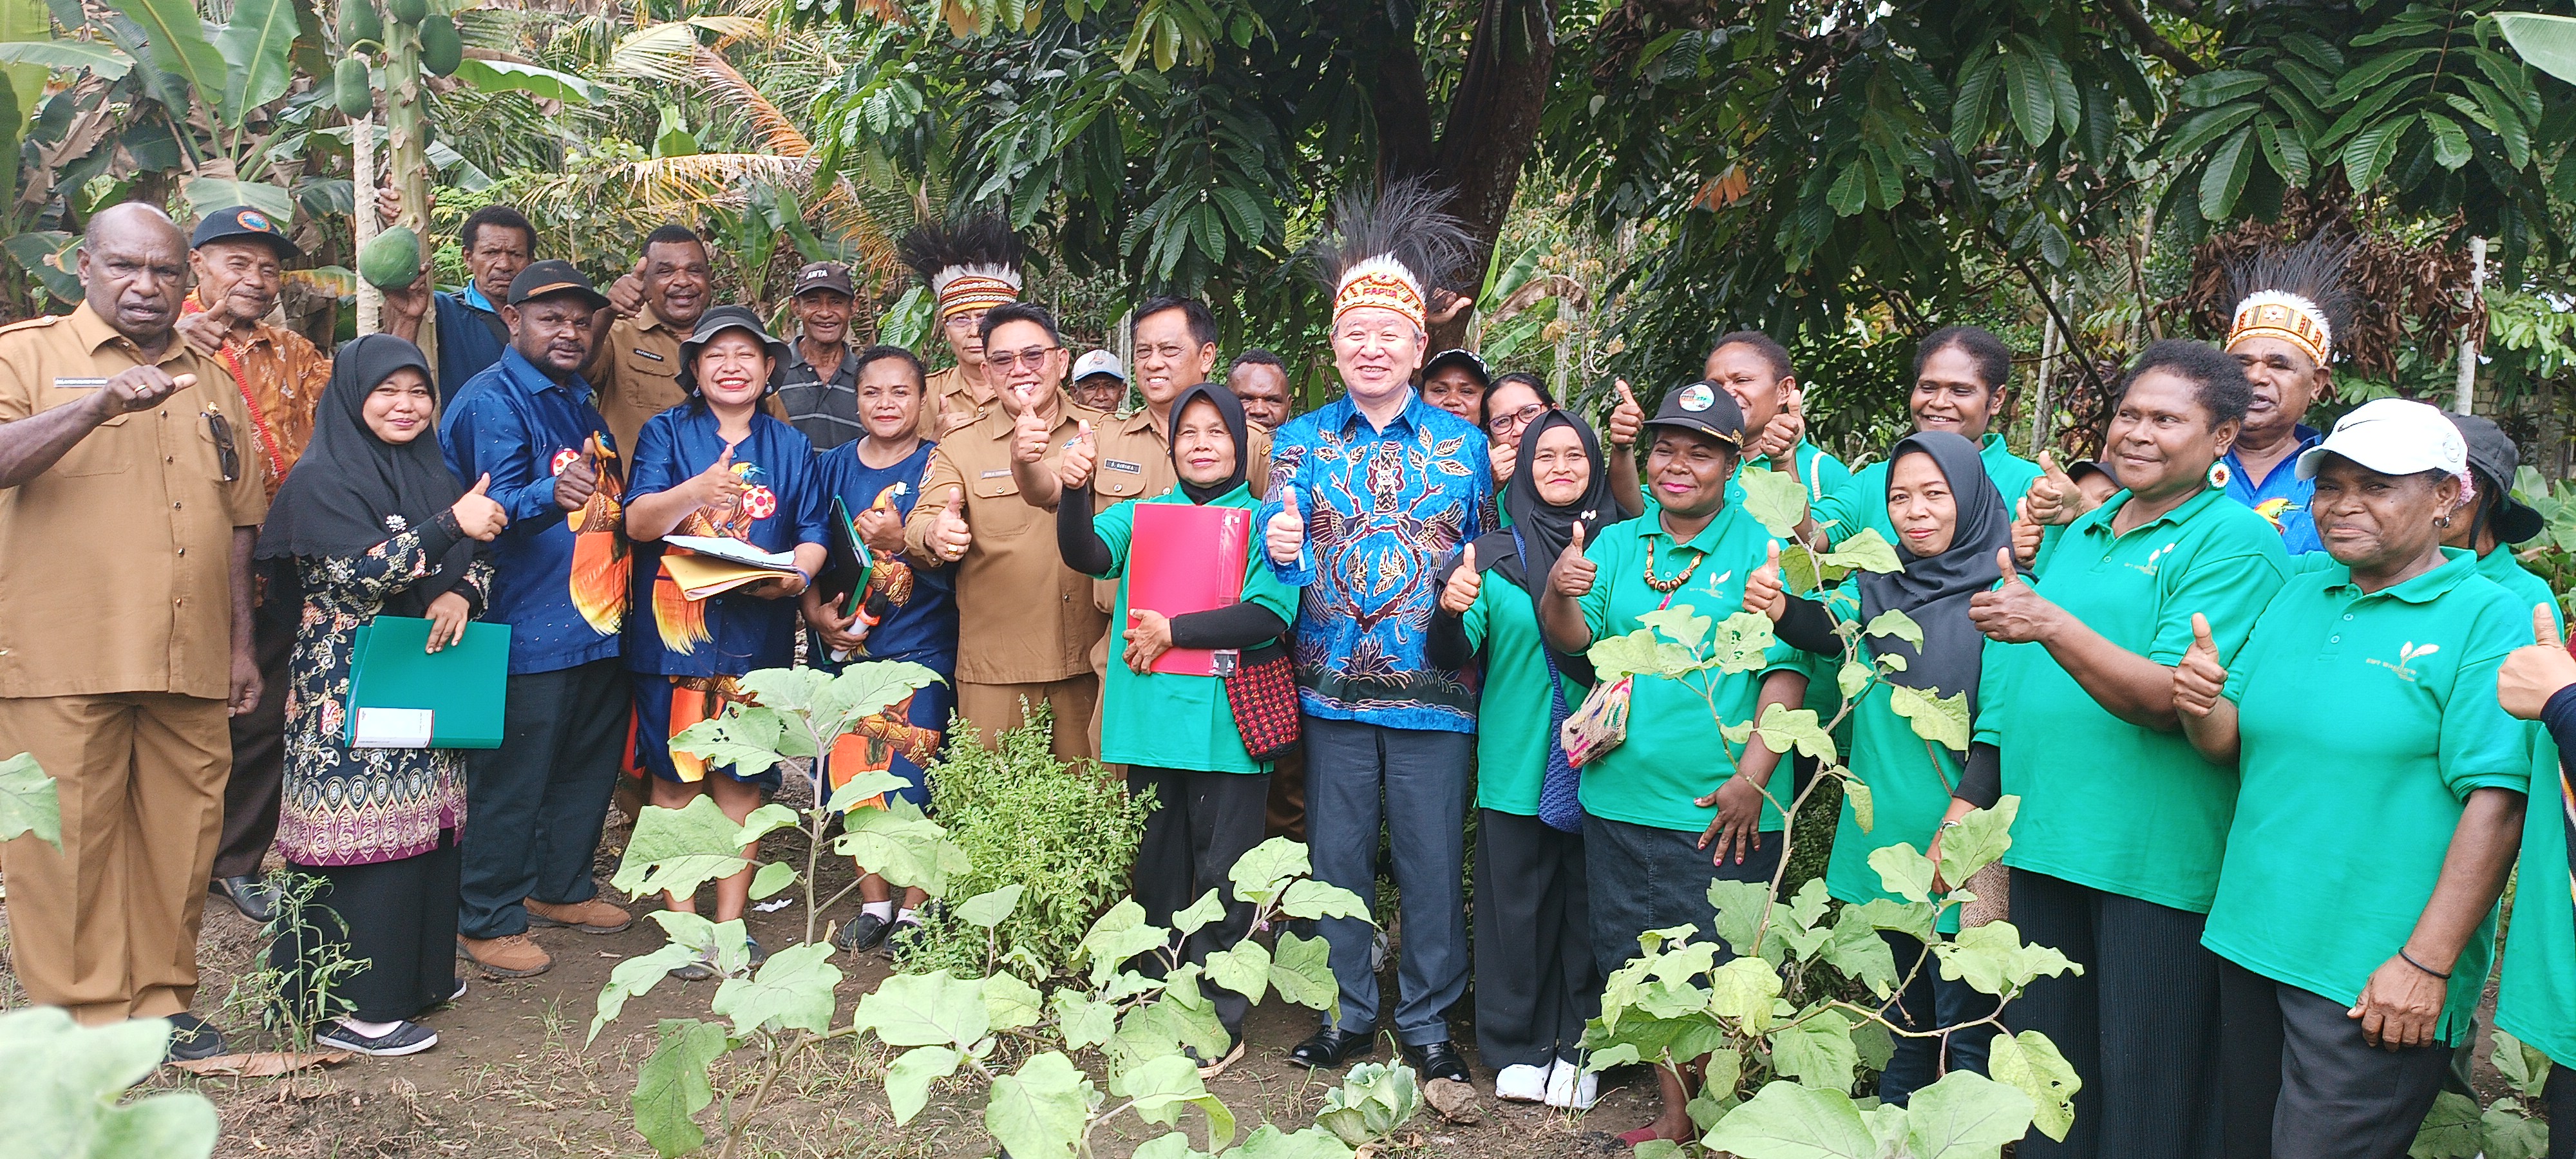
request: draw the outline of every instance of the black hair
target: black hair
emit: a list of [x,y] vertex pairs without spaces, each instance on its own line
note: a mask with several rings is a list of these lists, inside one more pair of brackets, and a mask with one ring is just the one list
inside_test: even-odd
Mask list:
[[1746,345],[1753,347],[1769,365],[1776,378],[1794,378],[1793,364],[1788,349],[1768,335],[1756,330],[1737,330],[1722,335],[1710,346],[1710,357],[1729,346]]
[[704,246],[704,241],[693,228],[677,223],[667,223],[657,227],[646,236],[640,252],[649,254],[650,249],[658,245],[693,244]]
[[854,381],[865,373],[866,369],[875,362],[891,359],[897,359],[907,364],[913,375],[916,387],[926,387],[926,370],[918,357],[908,350],[901,347],[886,345],[874,345],[861,350],[856,357],[852,373]]
[[530,222],[520,211],[506,205],[492,204],[475,210],[465,218],[460,228],[459,239],[460,249],[469,253],[473,250],[480,232],[485,228],[501,228],[519,231],[526,237],[532,256],[538,234]]
[[1913,375],[1919,379],[1930,358],[1944,350],[1956,349],[1968,356],[1975,365],[1978,376],[1991,392],[1999,391],[2011,377],[2011,352],[2000,338],[1984,328],[1970,325],[1952,325],[1937,330],[1924,338],[1918,346],[1913,365]]
[[1011,322],[1030,322],[1040,325],[1046,332],[1051,343],[1058,346],[1063,344],[1057,321],[1051,312],[1041,305],[1025,302],[1012,302],[989,310],[983,317],[980,328],[980,336],[986,343],[1001,325]]
[[1207,306],[1197,298],[1180,296],[1156,296],[1148,298],[1136,306],[1130,317],[1130,337],[1132,345],[1136,328],[1144,319],[1163,312],[1176,309],[1183,312],[1187,328],[1194,342],[1201,346],[1215,345],[1221,338],[1216,322]]
[[1228,365],[1227,372],[1229,377],[1234,370],[1247,365],[1262,365],[1278,368],[1285,376],[1287,369],[1282,359],[1276,354],[1264,348],[1254,347],[1245,350],[1237,355]]
[[2234,358],[2209,343],[2171,337],[2150,343],[2133,361],[2120,382],[2119,397],[2123,399],[2138,380],[2150,371],[2163,370],[2193,382],[2195,401],[2209,414],[2210,430],[2227,422],[2243,420],[2249,408],[2253,392],[2241,366]]
[[1545,382],[1538,375],[1523,371],[1507,372],[1495,378],[1479,400],[1479,426],[1491,424],[1491,401],[1495,393],[1506,384],[1520,384],[1534,392],[1543,404],[1554,409],[1558,404],[1557,400]]

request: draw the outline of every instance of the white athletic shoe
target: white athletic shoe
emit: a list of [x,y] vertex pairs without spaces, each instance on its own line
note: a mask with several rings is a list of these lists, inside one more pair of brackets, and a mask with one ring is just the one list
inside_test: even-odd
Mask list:
[[1497,1075],[1494,1086],[1494,1096],[1500,1100],[1525,1103],[1543,1102],[1548,1090],[1549,1069],[1527,1064],[1515,1064],[1504,1068]]
[[1598,1074],[1585,1072],[1578,1065],[1559,1059],[1549,1068],[1544,1101],[1549,1106],[1563,1109],[1590,1110],[1598,1101]]

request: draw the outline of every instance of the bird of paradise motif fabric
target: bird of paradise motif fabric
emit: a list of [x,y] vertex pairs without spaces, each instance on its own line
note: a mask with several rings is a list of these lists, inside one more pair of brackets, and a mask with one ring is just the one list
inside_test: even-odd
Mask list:
[[[792,661],[797,617],[795,600],[756,597],[743,588],[697,601],[687,600],[662,564],[663,543],[636,544],[639,612],[628,626],[627,666],[635,671],[675,676],[738,676],[759,668],[788,666]],[[789,552],[801,544],[824,544],[827,497],[816,471],[810,442],[789,424],[764,414],[754,414],[749,435],[732,448],[731,472],[745,488],[734,503],[692,511],[671,534],[734,538],[766,552]],[[639,434],[626,502],[680,486],[721,459],[727,449],[714,414],[701,403],[691,401],[648,419]]]

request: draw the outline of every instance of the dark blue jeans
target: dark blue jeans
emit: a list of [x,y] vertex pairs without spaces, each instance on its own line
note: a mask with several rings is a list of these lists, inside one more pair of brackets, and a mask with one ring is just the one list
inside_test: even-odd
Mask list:
[[[1395,1031],[1400,1043],[1419,1046],[1451,1039],[1444,1012],[1464,995],[1469,964],[1462,881],[1469,766],[1474,738],[1465,733],[1390,728],[1306,715],[1302,721],[1307,758],[1307,825],[1314,876],[1373,902],[1381,827],[1388,839],[1402,914]],[[1379,981],[1370,966],[1373,931],[1366,921],[1341,917],[1316,923],[1329,944],[1329,960],[1340,987],[1340,1030],[1367,1033],[1376,1030],[1380,1009]]]
[[[1908,935],[1884,930],[1879,933],[1892,952],[1900,979],[1912,975],[1905,988],[1892,995],[1883,1010],[1889,1021],[1908,1031],[1927,1031],[1964,1025],[1992,1015],[1998,999],[1975,990],[1965,982],[1941,979],[1938,960],[1926,957],[1924,944]],[[1896,1036],[1893,1056],[1879,1081],[1878,1095],[1883,1102],[1903,1107],[1914,1091],[1930,1084],[1949,1070],[1986,1071],[1988,1042],[1996,1028],[1988,1025],[1955,1032],[1947,1040],[1947,1068],[1940,1065],[1944,1053],[1941,1039]]]
[[525,932],[529,925],[523,903],[530,897],[555,905],[588,901],[598,893],[591,868],[617,778],[633,685],[620,660],[612,657],[556,671],[507,677],[505,734],[500,749],[470,751],[467,758],[467,818],[462,844],[459,932],[465,937],[487,939]]

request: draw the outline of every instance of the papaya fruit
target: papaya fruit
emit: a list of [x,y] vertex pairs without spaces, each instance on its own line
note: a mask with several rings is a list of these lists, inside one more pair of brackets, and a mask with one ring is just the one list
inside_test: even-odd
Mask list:
[[461,64],[463,48],[460,32],[451,18],[444,16],[431,16],[420,25],[421,60],[423,68],[432,75],[443,77],[452,75]]
[[341,112],[352,118],[366,117],[373,111],[373,96],[369,67],[364,58],[347,56],[338,61],[334,68],[334,100]]
[[412,283],[418,275],[422,260],[419,236],[409,227],[394,226],[380,233],[363,247],[359,256],[359,273],[368,283],[381,289],[399,289]]
[[381,42],[383,37],[382,21],[372,0],[343,0],[339,13],[339,44],[343,51],[352,51],[362,42]]
[[388,0],[387,7],[388,13],[398,22],[406,26],[417,26],[425,20],[429,13],[428,0]]

